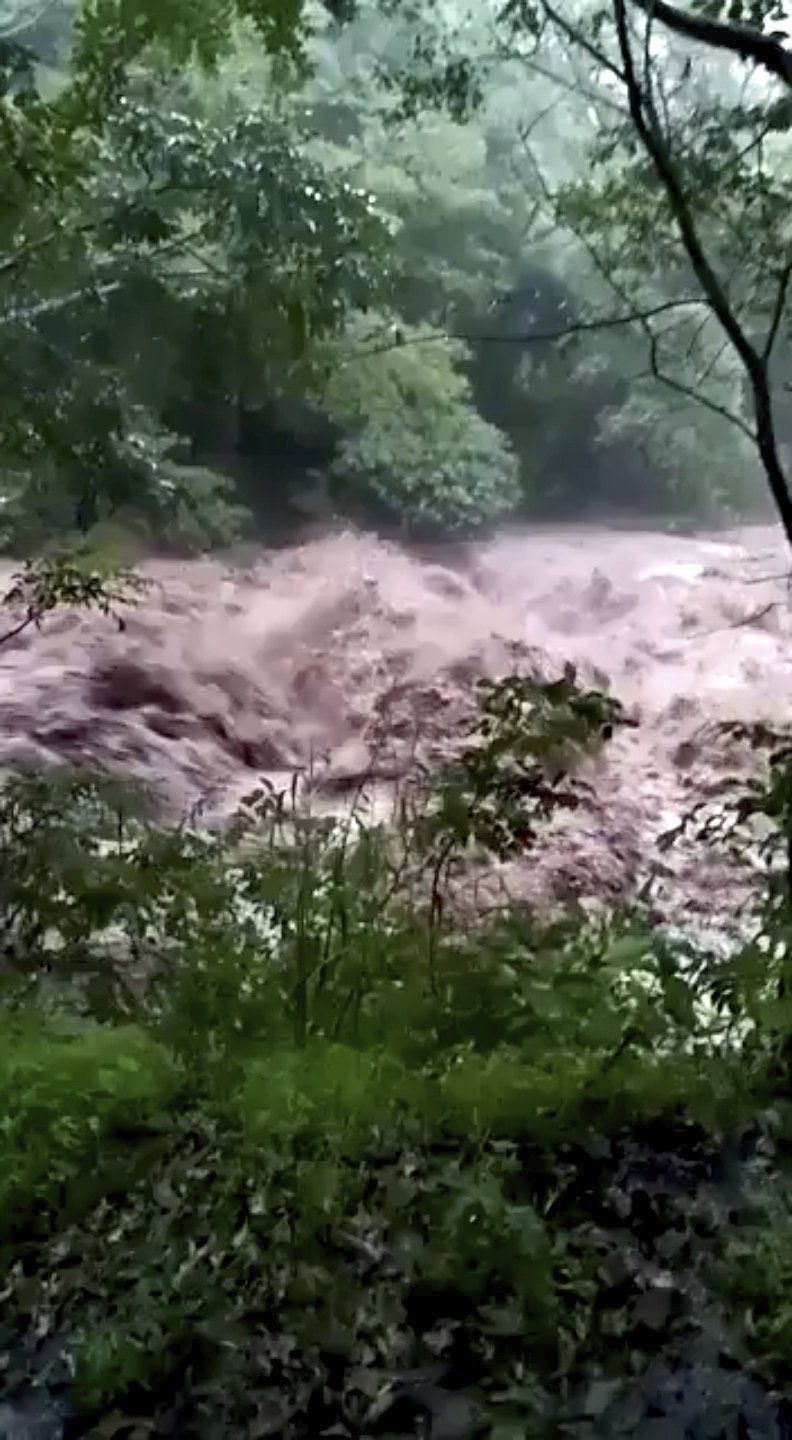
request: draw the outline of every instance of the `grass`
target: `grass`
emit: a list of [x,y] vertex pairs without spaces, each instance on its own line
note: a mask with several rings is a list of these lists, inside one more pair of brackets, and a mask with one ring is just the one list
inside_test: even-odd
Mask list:
[[0,1110],[3,1120],[0,1136],[0,1241],[19,1233],[47,1203],[57,1204],[61,1212],[69,1207],[69,1193],[81,1185],[91,1195],[91,1179],[115,1138],[141,1129],[152,1116],[173,1104],[179,1090],[179,1074],[167,1050],[135,1026],[93,1027],[76,1033],[33,1014],[0,1016]]

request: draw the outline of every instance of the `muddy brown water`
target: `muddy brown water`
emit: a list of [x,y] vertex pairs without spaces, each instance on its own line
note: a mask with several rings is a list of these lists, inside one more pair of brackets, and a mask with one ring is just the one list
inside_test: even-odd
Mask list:
[[[494,868],[488,883],[528,899],[630,898],[652,862],[656,835],[746,757],[714,745],[708,726],[721,719],[787,719],[792,699],[792,627],[783,536],[771,526],[687,537],[589,526],[508,531],[485,543],[436,549],[430,560],[364,533],[344,532],[237,563],[218,558],[143,564],[150,587],[142,603],[126,612],[124,633],[103,617],[61,613],[0,651],[0,765],[76,763],[127,776],[154,790],[169,817],[202,801],[208,822],[222,820],[262,774],[283,782],[297,767],[312,770],[328,807],[342,807],[366,774],[375,799],[385,799],[417,753],[430,764],[441,758],[468,711],[475,680],[521,668],[552,676],[570,659],[627,703],[639,724],[617,737],[594,773],[598,800],[558,829],[538,859]],[[735,903],[735,876],[720,860],[686,849],[671,858],[665,880],[666,906],[705,916]]]

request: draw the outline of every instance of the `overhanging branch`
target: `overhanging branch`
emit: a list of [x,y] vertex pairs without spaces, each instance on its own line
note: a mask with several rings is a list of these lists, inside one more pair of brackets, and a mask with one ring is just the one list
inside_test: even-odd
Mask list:
[[[767,355],[756,350],[749,340],[729,302],[726,292],[704,249],[685,192],[670,154],[657,127],[653,125],[635,69],[626,10],[627,0],[613,0],[614,14],[631,117],[637,134],[653,164],[663,187],[686,254],[703,294],[744,366],[751,390],[756,423],[755,440],[778,513],[788,541],[792,547],[792,496],[778,453],[768,373]],[[652,14],[660,18],[660,9],[674,9],[665,5],[665,0],[652,0]],[[786,291],[786,281],[779,290],[782,312]],[[780,322],[780,314],[771,324],[771,336]],[[643,8],[643,0],[635,0]]]
[[650,343],[649,366],[649,373],[653,379],[679,394],[686,399],[704,407],[712,413],[734,425],[753,444],[757,444],[757,435],[736,412],[712,399],[699,389],[685,384],[661,369],[659,359],[659,337],[653,335]]
[[363,346],[341,361],[341,367],[359,360],[409,347],[458,341],[470,344],[516,344],[525,345],[558,342],[582,334],[593,333],[636,324],[644,324],[650,319],[672,311],[703,307],[707,302],[701,297],[685,297],[660,303],[646,310],[632,310],[623,314],[596,317],[588,321],[572,322],[558,329],[504,334],[481,334],[435,329],[428,333],[408,336],[389,334],[389,338],[379,343]]
[[634,0],[635,4],[646,13],[651,8],[652,16],[668,29],[683,37],[716,49],[728,51],[744,61],[757,64],[792,88],[792,53],[776,38],[764,34],[756,28],[729,21],[720,21],[679,9],[665,0]]
[[[572,227],[572,232],[587,254],[594,268],[624,308],[624,318],[628,315],[639,325],[647,341],[649,360],[647,376],[694,403],[702,405],[733,425],[756,446],[757,435],[746,423],[742,416],[713,400],[701,388],[719,362],[724,351],[731,343],[727,336],[721,346],[698,379],[697,386],[687,386],[678,378],[661,369],[659,362],[659,345],[662,337],[653,328],[651,321],[666,308],[673,308],[677,305],[699,305],[704,311],[702,320],[695,330],[691,345],[695,345],[704,327],[712,317],[712,311],[708,303],[701,297],[680,298],[654,310],[640,310],[633,306],[629,292],[600,254],[588,235]],[[526,151],[542,195],[552,210],[554,198],[543,172],[530,148],[526,144]]]

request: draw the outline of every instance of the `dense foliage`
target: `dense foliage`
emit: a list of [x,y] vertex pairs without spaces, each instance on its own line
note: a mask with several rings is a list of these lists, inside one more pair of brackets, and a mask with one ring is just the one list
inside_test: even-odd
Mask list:
[[[606,61],[586,52],[584,11],[574,38],[511,7],[499,23],[486,5],[463,22],[452,6],[425,16],[420,5],[276,5],[175,7],[159,18],[116,5],[30,7],[13,2],[2,21],[3,106],[0,360],[5,376],[2,433],[4,543],[26,550],[56,534],[114,526],[162,544],[223,545],[253,521],[264,527],[308,501],[420,533],[476,526],[526,511],[634,507],[709,515],[750,512],[761,504],[762,486],[742,365],[688,275],[669,211],[609,90]],[[690,174],[707,181],[706,237],[715,266],[741,267],[725,284],[747,332],[772,323],[782,382],[785,321],[775,320],[774,257],[783,251],[783,107],[745,103],[733,66],[703,67],[688,81],[687,51],[668,55],[675,130]]]
[[[483,111],[503,69],[554,78],[557,112],[562,91],[575,138],[558,165],[541,132],[542,112],[513,122],[525,141],[544,215],[557,243],[565,236],[584,304],[584,327],[622,330],[640,361],[627,421],[668,446],[669,428],[656,408],[664,390],[685,441],[668,449],[666,463],[679,480],[697,447],[692,425],[701,428],[703,410],[718,421],[714,434],[731,434],[734,464],[723,454],[727,495],[741,503],[752,460],[760,460],[765,485],[792,540],[792,504],[787,467],[789,437],[785,398],[788,382],[790,259],[784,176],[788,162],[792,63],[784,5],[680,8],[665,1],[651,6],[619,0],[604,8],[583,3],[558,7],[542,0],[483,10],[479,24],[462,24],[452,8],[435,21],[433,41],[416,45],[409,67],[390,65],[390,78],[408,106],[439,105],[455,116]],[[410,27],[426,9],[416,0],[397,0],[394,8]]]
[[[783,1156],[789,1141],[789,1001],[771,997],[788,966],[785,949],[768,965],[765,929],[717,970],[707,956],[649,933],[629,916],[544,927],[507,912],[464,935],[435,903],[439,865],[476,847],[541,844],[541,817],[575,798],[574,756],[605,741],[618,714],[567,676],[552,687],[510,682],[483,695],[482,727],[420,820],[406,815],[396,838],[354,819],[341,825],[298,816],[285,797],[263,791],[247,800],[226,840],[190,829],[163,832],[124,791],[83,781],[20,779],[5,789],[0,816],[3,948],[0,1224],[8,1413],[34,1415],[36,1406],[147,1434],[409,1434],[514,1435],[633,1433],[636,1403],[680,1424],[680,1366],[703,1363],[708,1412],[728,1424],[768,1401],[707,1355],[713,1327],[727,1368],[748,1353],[767,1382],[788,1381],[784,1237],[790,1225]],[[456,825],[448,791],[466,783],[480,796],[481,826]],[[511,760],[516,710],[533,739]],[[496,799],[499,830],[486,823],[485,794]],[[660,1339],[669,1376],[662,1383],[653,1358]],[[778,817],[776,779],[760,803]],[[786,810],[775,843],[786,843]]]

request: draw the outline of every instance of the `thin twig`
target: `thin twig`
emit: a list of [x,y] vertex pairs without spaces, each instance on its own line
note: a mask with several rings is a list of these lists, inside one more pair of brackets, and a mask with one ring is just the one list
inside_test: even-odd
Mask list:
[[689,297],[660,303],[646,311],[636,311],[622,315],[598,317],[589,321],[571,322],[562,328],[538,332],[523,332],[507,334],[482,334],[471,332],[431,331],[431,333],[393,338],[386,343],[364,347],[342,360],[340,364],[345,365],[380,354],[416,345],[444,343],[455,340],[473,344],[531,344],[556,342],[582,334],[596,332],[638,323],[656,315],[679,309],[706,304],[702,297]]
[[[729,301],[720,278],[707,256],[684,191],[669,151],[647,117],[644,98],[636,76],[630,39],[625,0],[612,0],[631,114],[636,131],[661,181],[685,252],[703,293],[742,362],[751,387],[757,429],[752,438],[761,458],[771,493],[788,541],[792,546],[792,496],[778,451],[766,360],[752,345]],[[670,8],[661,0],[653,0],[658,18],[662,19],[662,11]],[[713,402],[706,402],[716,413],[731,414]],[[738,427],[751,434],[740,420]]]
[[774,309],[763,353],[763,359],[768,362],[774,347],[781,321],[783,317],[792,271],[792,261],[788,261],[784,267],[779,280]]
[[737,414],[700,391],[677,380],[660,369],[658,362],[657,353],[661,337],[653,335],[650,346],[650,373],[652,377],[686,398],[700,404],[711,412],[728,421],[739,430],[755,445],[757,439],[756,432]]
[[546,0],[542,0],[542,7],[546,15],[559,30],[572,42],[576,49],[583,49],[596,63],[623,83],[625,82],[625,74],[613,60],[592,41],[582,34]]
[[695,632],[685,637],[686,640],[693,640],[701,638],[707,638],[713,635],[728,632],[756,624],[767,615],[777,609],[780,602],[776,600],[769,603],[750,613],[749,615],[727,625]]

